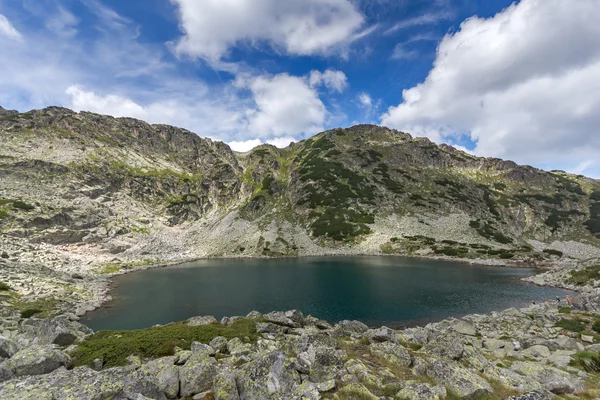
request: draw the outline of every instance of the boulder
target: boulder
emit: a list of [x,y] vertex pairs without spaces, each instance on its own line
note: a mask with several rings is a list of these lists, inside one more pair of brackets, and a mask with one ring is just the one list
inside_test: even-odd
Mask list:
[[509,400],[548,400],[551,398],[540,392],[536,391],[532,391],[522,395],[509,397]]
[[9,339],[2,336],[0,336],[0,358],[11,358],[14,354],[18,352],[19,348],[17,344],[13,341]]
[[216,353],[215,349],[209,345],[195,341],[191,343],[191,348],[192,354],[199,353],[205,353],[205,354],[210,356],[214,356]]
[[570,365],[573,359],[571,356],[573,353],[572,351],[564,350],[558,350],[549,357],[548,358],[548,362],[552,364],[558,368],[565,368]]
[[487,381],[478,375],[471,371],[454,364],[439,360],[431,362],[428,366],[427,371],[428,377],[445,386],[448,390],[453,392],[462,398],[470,399],[474,399],[493,392],[493,389]]
[[258,399],[271,400],[292,398],[301,382],[299,374],[295,369],[292,360],[288,359],[283,352],[276,351],[258,356],[257,358],[241,367],[237,376],[237,385],[239,392],[240,400],[251,400]]
[[477,330],[475,325],[472,321],[461,320],[453,326],[454,331],[462,335],[475,336],[477,335]]
[[263,318],[267,321],[277,325],[286,326],[292,328],[301,328],[304,324],[304,318],[301,312],[297,310],[289,310],[291,311],[279,312],[272,312],[264,315]]
[[336,336],[345,337],[356,335],[361,336],[369,329],[367,325],[359,321],[351,321],[345,320],[340,322],[334,326],[334,332]]
[[540,383],[544,389],[556,394],[567,394],[576,393],[585,389],[582,381],[576,377],[568,373],[553,367],[543,365],[533,362],[515,362],[510,369],[524,376],[528,379],[534,380]]
[[221,354],[225,354],[227,351],[228,340],[224,337],[223,336],[219,336],[212,339],[209,344],[216,352]]
[[11,369],[5,366],[5,364],[0,364],[0,383],[8,380],[12,378],[13,378],[14,375]]
[[521,353],[524,357],[537,359],[550,357],[551,354],[549,349],[545,346],[541,345],[534,345],[522,351]]
[[309,380],[315,383],[318,383],[328,381],[334,378],[338,370],[342,368],[348,357],[345,351],[341,350],[337,350],[331,347],[318,346],[314,348],[314,360],[309,371]]
[[214,380],[213,384],[213,388],[214,396],[215,400],[238,400],[240,399],[237,387],[235,372],[228,368],[220,368],[218,373]]
[[441,390],[426,383],[410,383],[405,386],[402,390],[397,393],[395,397],[399,399],[412,400],[439,400],[445,397],[445,390]]
[[91,329],[75,321],[72,321],[66,318],[56,317],[58,318],[38,319],[31,318],[25,320],[21,325],[19,331],[24,335],[32,338],[34,344],[43,345],[47,345],[54,344],[60,346],[68,346],[72,344],[78,339],[82,338],[87,335],[93,333]]
[[401,345],[390,342],[383,342],[379,343],[372,343],[369,347],[371,354],[375,356],[385,360],[393,364],[403,367],[410,367],[411,363],[411,357],[406,348]]
[[140,372],[148,379],[156,385],[167,398],[173,399],[178,397],[179,389],[179,367],[175,365],[177,359],[176,355],[171,357],[166,357],[153,360],[145,364],[140,368]]
[[51,346],[39,346],[35,345],[23,349],[14,354],[12,358],[5,363],[7,368],[11,369],[15,375],[19,376],[28,375],[38,375],[47,374],[63,366],[68,366],[70,363],[70,359],[67,355]]
[[342,388],[338,393],[339,397],[343,399],[351,399],[372,400],[378,400],[379,398],[373,394],[364,386],[360,384],[351,384]]
[[215,359],[209,356],[204,352],[191,353],[193,354],[185,364],[179,371],[180,393],[181,397],[191,396],[211,389],[212,387],[213,380],[217,373],[217,363]]
[[257,333],[261,334],[264,333],[271,334],[275,335],[284,334],[288,332],[290,328],[286,326],[279,325],[269,322],[260,322],[256,324]]
[[188,318],[187,325],[190,326],[201,326],[213,324],[217,324],[219,323],[214,316],[197,316],[189,319]]
[[447,360],[458,360],[462,357],[464,350],[464,339],[461,335],[454,333],[446,333],[448,334],[441,335],[429,341],[421,350],[424,352],[435,355]]
[[252,344],[242,342],[242,341],[237,337],[230,340],[227,345],[227,349],[228,353],[235,356],[239,356],[246,355],[252,352]]
[[141,370],[137,370],[130,373],[131,374],[126,375],[123,381],[123,393],[126,398],[133,399],[140,398],[140,394],[143,398],[147,398],[155,400],[166,400],[166,397],[164,393],[159,387],[152,377],[147,377]]
[[385,326],[377,329],[370,329],[363,335],[368,338],[370,342],[374,343],[375,342],[388,342],[399,343],[399,341],[395,334],[393,330]]

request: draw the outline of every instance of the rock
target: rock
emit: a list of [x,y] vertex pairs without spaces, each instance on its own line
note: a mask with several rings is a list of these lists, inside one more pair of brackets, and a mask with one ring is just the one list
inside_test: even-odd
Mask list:
[[548,361],[556,367],[559,368],[564,368],[570,365],[573,358],[571,357],[572,351],[564,350],[558,350],[549,357],[548,356]]
[[396,394],[396,398],[410,400],[440,400],[443,396],[435,388],[428,384],[424,383],[412,383],[407,385],[400,391]]
[[285,354],[279,351],[275,351],[267,354],[261,355],[254,360],[241,367],[237,377],[237,384],[241,400],[251,400],[258,399],[271,400],[292,398],[292,395],[300,384],[300,377],[298,373],[294,368],[292,360],[286,358]]
[[142,371],[138,370],[139,371],[134,371],[125,377],[123,383],[123,393],[129,398],[136,398],[135,396],[141,395],[147,398],[155,400],[166,400],[166,396],[152,378],[148,379]]
[[78,338],[82,338],[86,335],[93,333],[91,329],[75,321],[71,321],[65,318],[51,318],[47,319],[28,319],[23,322],[19,330],[25,335],[33,338],[35,344],[44,345],[55,344],[59,346],[68,346],[74,343]]
[[214,316],[197,316],[189,319],[188,318],[187,325],[190,326],[201,326],[213,324],[217,324],[219,323]]
[[509,400],[549,400],[550,398],[544,394],[540,392],[536,391],[533,391],[519,396],[515,396],[509,397]]
[[506,349],[509,345],[509,343],[505,341],[494,339],[485,339],[483,342],[483,348],[484,348],[491,351],[491,352],[495,352],[498,350],[502,349]]
[[245,318],[249,319],[253,319],[257,320],[258,319],[262,319],[263,317],[262,313],[261,313],[257,311],[252,311],[248,313]]
[[340,322],[334,326],[334,333],[338,336],[345,337],[355,335],[361,336],[369,329],[367,325],[359,321],[351,321],[345,320]]
[[14,374],[13,374],[12,370],[5,366],[5,364],[0,364],[0,383],[1,383],[10,379],[13,378]]
[[399,341],[395,334],[393,330],[385,326],[377,329],[369,329],[364,335],[368,338],[370,342],[388,342],[399,343]]
[[257,333],[261,334],[264,333],[276,335],[284,334],[288,332],[290,328],[286,326],[278,325],[270,322],[267,322],[263,323],[258,323],[256,324],[257,328]]
[[304,318],[301,312],[297,310],[291,310],[284,312],[274,312],[266,314],[263,317],[266,321],[278,325],[286,326],[292,328],[301,328],[304,324]]
[[530,358],[534,358],[538,359],[542,358],[546,358],[550,357],[551,354],[549,349],[545,346],[539,345],[534,345],[522,351],[521,354],[525,357]]
[[447,360],[458,360],[462,357],[464,350],[464,342],[463,337],[455,333],[447,333],[429,341],[422,349],[424,352],[435,355]]
[[11,369],[15,375],[19,376],[28,375],[38,375],[47,374],[63,366],[67,366],[70,362],[70,358],[62,352],[56,349],[52,346],[39,346],[35,345],[20,350],[10,359],[5,363],[7,368]]
[[215,349],[209,345],[198,342],[192,342],[191,344],[191,348],[192,354],[199,353],[204,353],[209,356],[214,356],[216,353]]
[[554,341],[558,346],[560,349],[569,350],[582,351],[584,347],[573,338],[564,336],[561,336],[555,340]]
[[309,374],[309,378],[312,382],[316,383],[328,381],[334,378],[337,371],[342,368],[347,359],[347,355],[345,351],[341,350],[337,350],[331,347],[318,346],[314,348],[314,360],[310,368]]
[[593,336],[585,335],[582,334],[581,336],[581,340],[584,342],[590,343],[594,343],[594,338]]
[[213,386],[214,392],[214,396],[215,400],[238,400],[240,399],[237,387],[236,377],[234,371],[228,368],[221,368],[218,373],[214,380]]
[[514,371],[524,376],[528,379],[532,379],[542,384],[543,388],[555,394],[569,394],[583,391],[584,387],[582,381],[568,373],[553,367],[541,365],[533,362],[520,362],[518,361],[513,364],[511,368]]
[[180,396],[182,397],[191,396],[211,389],[212,387],[213,380],[217,373],[217,363],[215,359],[209,356],[204,352],[199,352],[195,353],[192,353],[191,357],[179,371],[180,391]]
[[17,344],[12,340],[9,339],[2,336],[0,336],[0,358],[11,358],[14,354],[18,352],[19,348]]
[[351,384],[341,389],[338,393],[340,398],[345,399],[375,400],[378,400],[379,398],[373,394],[364,386],[360,384]]
[[227,347],[228,341],[225,337],[221,336],[219,336],[212,339],[209,344],[217,353],[224,354],[227,352]]
[[210,390],[195,395],[195,396],[192,397],[192,400],[214,400],[215,396],[214,397],[214,392],[211,390]]
[[458,323],[453,326],[453,328],[456,332],[460,334],[472,336],[476,336],[477,332],[477,330],[474,323],[470,321],[460,320]]
[[411,358],[406,348],[401,345],[389,342],[384,342],[380,343],[372,343],[369,348],[371,353],[375,356],[383,359],[393,364],[403,367],[410,367],[411,363]]
[[10,257],[8,253],[6,252],[2,252],[2,254],[0,256],[2,259],[9,259]]
[[589,345],[585,346],[585,351],[587,352],[591,352],[600,353],[600,344],[591,344],[593,345]]
[[233,325],[235,323],[244,319],[244,317],[238,316],[234,316],[230,317],[223,317],[219,323],[222,325],[229,326]]
[[153,360],[145,364],[140,368],[140,372],[156,385],[165,396],[170,399],[178,398],[179,388],[179,367],[174,364],[177,359],[176,355],[171,357],[166,357]]
[[248,343],[244,343],[238,338],[233,338],[228,342],[227,346],[227,350],[229,354],[239,356],[246,355],[252,352],[252,345]]
[[473,399],[493,392],[492,388],[487,381],[471,371],[453,364],[438,360],[431,362],[428,366],[427,371],[428,377],[443,385],[450,391],[463,398]]

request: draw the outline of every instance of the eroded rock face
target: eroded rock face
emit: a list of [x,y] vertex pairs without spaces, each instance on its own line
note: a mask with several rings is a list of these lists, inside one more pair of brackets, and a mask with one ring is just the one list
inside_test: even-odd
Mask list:
[[17,344],[13,341],[7,338],[0,336],[0,358],[9,358],[13,356],[17,352],[19,348]]
[[442,384],[449,390],[457,394],[462,398],[473,399],[494,391],[488,382],[473,372],[454,364],[438,360],[428,365],[427,372],[427,376]]
[[38,375],[47,374],[63,366],[68,366],[70,362],[70,358],[64,353],[51,346],[36,346],[38,345],[25,348],[13,355],[10,360],[6,362],[6,366],[13,371],[16,376],[32,375]]

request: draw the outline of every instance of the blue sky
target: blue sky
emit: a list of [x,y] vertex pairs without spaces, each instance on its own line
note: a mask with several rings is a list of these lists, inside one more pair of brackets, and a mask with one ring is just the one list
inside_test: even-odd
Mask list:
[[328,128],[364,123],[382,124],[433,140],[452,144],[477,155],[506,158],[544,168],[563,169],[599,178],[600,112],[600,29],[594,17],[600,12],[598,0],[518,0],[299,0],[292,2],[269,0],[0,0],[0,106],[21,111],[53,105],[182,126],[203,136],[228,142],[234,149],[243,150],[267,142],[282,146]]

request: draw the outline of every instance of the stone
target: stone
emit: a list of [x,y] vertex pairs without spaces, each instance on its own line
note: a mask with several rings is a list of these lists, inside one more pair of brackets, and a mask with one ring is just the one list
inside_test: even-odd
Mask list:
[[213,385],[214,396],[215,400],[238,400],[240,399],[237,387],[236,376],[234,371],[228,368],[220,368],[218,373],[214,380]]
[[210,356],[214,356],[216,353],[215,349],[209,345],[203,343],[197,342],[192,342],[191,344],[191,348],[192,354],[197,353],[204,353]]
[[215,359],[209,356],[204,352],[191,353],[192,354],[188,361],[183,365],[179,371],[180,391],[180,396],[182,397],[191,396],[211,389],[212,387],[213,380],[217,373],[217,363]]
[[52,346],[40,346],[34,345],[20,350],[15,354],[5,363],[7,368],[11,369],[16,376],[29,375],[38,375],[47,374],[63,366],[68,366],[70,363],[70,358],[62,352],[56,349]]
[[197,316],[189,319],[188,318],[187,325],[190,326],[201,326],[213,324],[217,324],[219,323],[214,316]]
[[475,325],[473,322],[464,320],[460,320],[458,323],[453,326],[453,328],[457,333],[470,336],[476,336],[477,334],[477,330]]
[[0,383],[1,383],[10,379],[13,378],[14,375],[11,369],[6,367],[5,364],[0,364]]
[[280,334],[284,334],[288,332],[290,328],[286,326],[279,325],[269,322],[260,322],[256,324],[257,328],[257,333],[261,334],[264,333],[276,335]]
[[343,399],[346,398],[350,399],[373,400],[378,400],[379,398],[373,394],[364,386],[360,384],[351,384],[342,388],[338,393],[339,397]]
[[227,350],[230,355],[234,355],[239,356],[246,355],[252,352],[252,345],[248,343],[244,343],[237,337],[230,340],[227,345]]
[[291,398],[294,393],[301,382],[300,376],[293,366],[292,360],[286,358],[285,354],[279,351],[275,351],[270,353],[261,355],[241,367],[237,376],[237,385],[239,392],[240,400],[251,400],[258,399],[271,400]]
[[509,397],[509,400],[549,400],[550,398],[544,394],[540,392],[536,391],[532,391],[522,395]]
[[399,339],[395,336],[395,332],[389,328],[385,326],[377,329],[370,329],[364,334],[369,340],[371,342],[388,342],[399,343]]
[[564,336],[560,336],[560,337],[554,340],[554,341],[558,346],[561,349],[568,350],[581,351],[583,350],[583,346],[579,343],[578,343],[576,339],[570,337]]
[[551,354],[549,349],[545,346],[539,345],[534,345],[522,351],[521,353],[524,357],[537,359],[550,357]]
[[447,360],[458,360],[462,357],[464,350],[464,341],[461,335],[454,333],[447,333],[429,341],[421,350],[427,353],[435,355]]
[[581,338],[581,339],[583,342],[590,343],[594,343],[594,337],[589,335],[583,335],[582,333]]
[[261,313],[257,311],[250,311],[246,316],[247,319],[252,319],[256,320],[258,319],[262,319],[263,317],[262,313]]
[[194,395],[192,398],[192,400],[212,400],[216,397],[214,397],[214,392],[211,390],[210,390]]
[[286,326],[292,328],[301,328],[304,324],[304,318],[301,312],[297,310],[292,310],[284,312],[274,312],[263,315],[263,319],[274,324],[279,325]]
[[518,361],[512,364],[511,369],[516,372],[524,376],[528,379],[532,379],[542,384],[543,389],[547,390],[555,394],[569,394],[576,393],[583,390],[584,386],[582,381],[568,373],[553,367],[541,365],[533,362],[522,362]]
[[34,343],[40,345],[46,345],[55,344],[59,346],[68,346],[74,343],[77,339],[82,338],[86,335],[93,333],[91,329],[75,321],[72,321],[66,318],[59,318],[37,319],[30,318],[24,321],[19,329],[23,334],[34,338]]
[[166,400],[166,396],[153,379],[149,379],[140,369],[132,372],[125,377],[123,383],[123,393],[129,398],[136,398],[135,396],[141,395],[145,398],[156,400]]
[[310,380],[315,383],[324,382],[333,379],[335,376],[337,371],[341,369],[348,358],[346,352],[342,350],[337,350],[330,347],[318,346],[314,348],[314,360],[310,368],[309,375]]
[[435,360],[428,365],[427,372],[428,377],[445,386],[448,390],[453,392],[463,398],[473,399],[493,392],[493,389],[486,380],[469,370],[454,364],[439,360]]
[[565,368],[570,365],[573,359],[571,356],[572,351],[564,350],[558,350],[548,358],[548,362],[552,364],[558,368]]
[[227,352],[227,347],[228,341],[225,337],[221,336],[217,336],[211,340],[209,344],[217,353],[224,354]]
[[403,367],[410,367],[411,363],[411,358],[408,350],[401,345],[389,342],[383,342],[379,343],[372,343],[369,347],[371,354],[375,356],[385,360],[393,364]]
[[153,382],[168,399],[173,399],[178,397],[179,389],[179,367],[174,364],[178,357],[172,356],[149,361],[140,368],[141,373]]
[[355,335],[361,336],[369,329],[367,325],[359,321],[351,321],[345,320],[340,322],[334,326],[334,333],[338,336],[345,337]]
[[0,358],[10,358],[19,351],[19,347],[16,342],[12,340],[2,336],[0,336]]
[[407,385],[401,390],[396,394],[396,398],[408,400],[439,400],[443,397],[431,385],[424,383],[413,383]]
[[591,352],[600,353],[600,344],[591,344],[593,345],[589,345],[585,346],[585,351],[587,352]]

